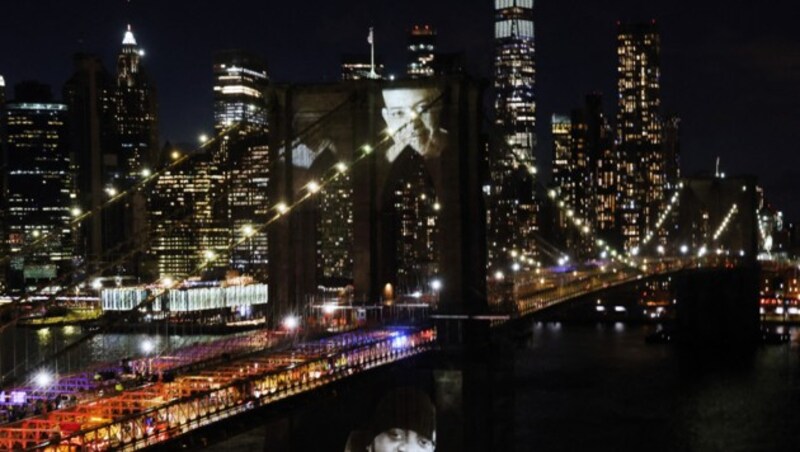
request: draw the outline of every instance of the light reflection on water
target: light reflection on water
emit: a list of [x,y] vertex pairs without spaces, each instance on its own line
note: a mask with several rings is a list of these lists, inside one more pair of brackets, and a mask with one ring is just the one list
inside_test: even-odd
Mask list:
[[[142,356],[141,344],[148,340],[156,345],[154,355],[196,343],[212,340],[219,336],[199,335],[112,334],[97,334],[57,360],[47,364],[48,369],[55,370],[59,373],[71,373],[97,363],[116,362],[124,358]],[[15,367],[18,374],[24,371],[26,365],[32,368],[43,359],[80,338],[83,332],[80,327],[67,326],[41,329],[10,328],[0,334],[0,370],[5,377],[14,374]]]

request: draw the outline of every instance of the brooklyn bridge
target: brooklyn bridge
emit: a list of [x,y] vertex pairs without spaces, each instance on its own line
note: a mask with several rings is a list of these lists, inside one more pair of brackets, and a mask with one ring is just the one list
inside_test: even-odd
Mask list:
[[[194,270],[135,285],[104,279],[109,270],[139,256],[140,248],[101,266],[79,268],[64,277],[57,291],[41,289],[8,300],[3,306],[5,330],[37,324],[29,315],[51,305],[79,306],[97,303],[103,314],[91,318],[69,340],[32,357],[3,353],[3,389],[0,395],[0,448],[7,450],[135,450],[171,443],[193,432],[385,367],[423,355],[443,362],[496,334],[507,334],[522,320],[576,301],[598,298],[609,291],[632,285],[669,280],[676,286],[679,325],[693,335],[714,334],[736,343],[757,340],[762,272],[797,265],[764,257],[754,178],[685,179],[669,194],[665,209],[638,247],[626,249],[598,232],[567,203],[558,187],[540,187],[565,233],[592,250],[578,255],[537,236],[537,249],[514,247],[490,259],[487,250],[486,206],[480,86],[467,78],[277,87],[271,94],[269,159],[271,178],[263,223],[246,223],[226,246],[193,250],[200,258]],[[431,215],[425,226],[433,256],[416,284],[398,257],[397,239],[406,227],[398,216],[397,199],[408,194],[424,199]],[[335,243],[345,236],[352,239],[352,286],[323,297],[321,243]],[[146,173],[132,188],[114,194],[91,210],[74,212],[71,224],[75,228],[145,190],[199,154],[177,152],[163,168]],[[230,275],[220,284],[201,278],[228,252],[247,262],[254,237],[268,237],[269,259],[248,268],[252,275],[268,275],[268,282],[245,274]],[[81,360],[83,347],[105,333],[139,329],[156,333],[137,344],[103,343],[105,359]],[[188,344],[169,339],[178,331],[204,331],[204,322],[229,312],[239,314],[223,335],[207,335]],[[337,217],[320,201],[350,189],[352,207],[346,218]],[[201,145],[205,148],[223,145],[239,126],[235,123]],[[46,234],[6,258],[34,252],[49,241]],[[167,214],[173,225],[189,220],[178,210]],[[227,181],[214,199],[227,198],[235,181]],[[676,225],[707,224],[703,233]],[[522,159],[517,164],[525,173],[537,171]],[[53,328],[71,323],[64,317]],[[338,220],[342,227],[324,227]]]

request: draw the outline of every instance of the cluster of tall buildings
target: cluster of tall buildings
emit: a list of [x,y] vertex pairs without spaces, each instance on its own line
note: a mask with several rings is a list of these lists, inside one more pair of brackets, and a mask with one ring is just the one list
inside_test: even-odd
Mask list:
[[[266,232],[260,229],[268,219],[267,193],[270,157],[268,143],[267,94],[269,79],[264,61],[258,56],[237,49],[215,53],[213,64],[214,82],[214,140],[203,136],[203,147],[183,164],[176,164],[165,169],[156,182],[150,197],[151,218],[155,238],[152,251],[158,276],[162,278],[191,276],[210,271],[223,278],[228,269],[265,278],[268,245]],[[168,146],[165,150],[174,160],[183,158],[184,150],[172,149]]]
[[[97,55],[76,54],[74,72],[63,88],[63,101],[56,101],[49,87],[32,81],[19,84],[5,102],[5,81],[0,79],[0,104],[3,108],[2,133],[4,156],[8,168],[3,179],[2,230],[3,255],[11,256],[3,271],[4,290],[14,294],[59,287],[104,276],[127,276],[142,282],[210,273],[220,279],[232,270],[267,280],[268,242],[265,226],[271,217],[269,195],[271,156],[269,145],[268,100],[269,79],[263,58],[241,50],[217,52],[213,58],[214,137],[202,137],[202,146],[159,145],[156,90],[143,65],[144,53],[130,27],[124,32],[115,72],[109,72]],[[437,270],[435,195],[425,174],[417,170],[397,184],[392,203],[397,217],[399,278],[404,289],[420,288]],[[318,243],[318,280],[327,285],[342,287],[352,281],[352,180],[347,173],[324,187],[315,202],[322,218]],[[461,56],[438,53],[436,29],[422,24],[409,29],[405,78],[417,79],[461,73]],[[343,80],[372,79],[371,72],[388,79],[382,65],[359,56],[343,61]]]
[[593,241],[572,226],[575,217],[586,221],[599,237],[633,254],[654,254],[657,249],[667,245],[669,236],[678,224],[661,218],[669,211],[668,204],[677,191],[680,177],[678,132],[680,122],[677,117],[663,115],[661,108],[660,34],[655,21],[646,23],[619,24],[617,38],[617,105],[615,123],[610,122],[604,113],[601,94],[594,93],[587,96],[585,106],[575,110],[569,115],[552,115],[553,169],[552,189],[556,191],[558,200],[565,203],[567,209],[560,209],[555,217],[557,224],[554,230],[569,252],[581,257],[589,257],[594,247]]
[[520,252],[528,252],[531,260],[537,253],[537,243],[539,207],[536,195],[536,108],[535,85],[536,77],[533,0],[495,0],[495,27],[494,32],[495,52],[493,84],[495,94],[493,139],[489,143],[488,162],[490,178],[485,189],[488,199],[488,263],[490,268],[507,268],[510,262],[517,259]]
[[10,100],[5,102],[5,82],[0,86],[2,111],[3,179],[2,227],[3,267],[3,290],[13,294],[57,288],[103,276],[128,277],[148,283],[158,278],[188,276],[210,271],[220,274],[233,269],[259,276],[266,272],[267,235],[257,227],[266,222],[269,159],[266,92],[269,82],[264,61],[243,51],[226,51],[214,55],[214,113],[216,137],[196,152],[171,146],[159,147],[156,90],[142,63],[143,54],[130,27],[124,33],[115,73],[106,70],[99,56],[77,53],[74,74],[64,85],[62,102],[55,101],[50,87],[36,82],[17,83]]
[[[74,75],[66,82],[59,102],[49,87],[36,82],[18,83],[10,93],[0,76],[0,132],[4,164],[0,227],[4,285],[11,293],[20,293],[61,278],[64,284],[87,275],[130,275],[145,281],[210,272],[222,277],[231,269],[266,281],[269,256],[267,232],[263,227],[271,219],[270,169],[280,154],[269,146],[269,76],[262,58],[241,50],[218,52],[213,59],[214,137],[205,137],[199,150],[159,144],[156,90],[142,63],[144,54],[129,26],[124,34],[114,73],[107,70],[96,55],[76,54]],[[548,187],[539,181],[537,153],[536,57],[533,0],[494,0],[493,114],[485,152],[488,172],[483,189],[487,207],[488,263],[491,273],[516,265],[535,265],[562,250],[577,258],[592,257],[597,237],[631,253],[648,253],[667,244],[676,222],[663,219],[679,185],[679,118],[663,115],[661,103],[660,35],[656,23],[618,24],[616,112],[607,116],[600,93],[587,94],[585,104],[567,114],[552,115],[552,179]],[[438,272],[438,199],[420,158],[390,191],[397,241],[392,252],[397,259],[399,289],[409,292],[425,287]],[[321,220],[316,236],[317,280],[326,285],[344,286],[353,280],[353,183],[347,173],[322,189],[314,201]],[[418,24],[408,30],[404,79],[421,79],[463,74],[462,55],[440,53],[436,28]],[[344,56],[341,67],[342,80],[394,79],[374,54]]]
[[[130,28],[124,34],[115,74],[108,73],[98,56],[84,54],[75,55],[75,74],[64,84],[61,101],[56,101],[50,86],[32,81],[21,82],[14,87],[13,98],[2,107],[2,139],[5,168],[3,175],[3,247],[5,288],[12,293],[20,293],[52,284],[61,285],[81,276],[109,273],[137,274],[143,271],[143,251],[148,239],[146,196],[137,187],[142,173],[156,165],[158,143],[156,97],[155,89],[141,63],[143,54]],[[131,192],[129,196],[118,196],[125,192]]]
[[[536,153],[536,71],[533,0],[496,0],[495,5],[495,55],[493,81],[495,97],[494,127],[488,147],[489,179],[485,190],[488,199],[489,269],[506,270],[512,264],[531,264],[546,258],[541,251],[559,252],[576,257],[592,257],[596,236],[633,254],[651,252],[664,245],[675,224],[661,218],[679,185],[679,118],[662,114],[661,107],[660,33],[655,22],[619,24],[617,36],[617,96],[616,115],[611,119],[605,114],[601,93],[588,94],[585,105],[567,114],[552,115],[552,180],[547,190],[538,180]],[[555,203],[545,193],[554,195]]]

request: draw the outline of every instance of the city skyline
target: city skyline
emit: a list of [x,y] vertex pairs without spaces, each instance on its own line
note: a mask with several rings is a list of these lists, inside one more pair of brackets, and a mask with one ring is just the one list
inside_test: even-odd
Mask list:
[[[536,2],[538,79],[537,134],[541,137],[536,156],[547,179],[551,141],[548,124],[550,115],[578,104],[586,93],[600,89],[606,97],[605,113],[613,114],[615,20],[657,19],[663,33],[664,113],[678,113],[682,119],[683,164],[687,176],[701,170],[712,171],[717,155],[728,174],[751,172],[759,176],[771,200],[794,220],[800,217],[800,207],[791,203],[797,158],[791,150],[800,137],[791,125],[798,119],[796,90],[782,90],[797,82],[797,32],[780,24],[788,21],[788,2],[779,2],[770,9],[745,7],[719,15],[724,3],[714,1],[688,15],[682,13],[680,5],[650,4],[621,0],[599,4],[576,0],[566,3]],[[376,43],[390,73],[403,74],[407,28],[419,23],[437,27],[442,52],[465,50],[468,72],[488,78],[491,66],[492,2],[473,2],[455,11],[449,1],[428,4],[414,0],[389,8],[355,0],[348,9],[311,2],[322,14],[306,18],[316,34],[283,24],[298,23],[301,14],[285,4],[254,10],[248,15],[238,14],[253,2],[238,0],[223,15],[201,5],[192,5],[192,17],[187,16],[187,4],[176,2],[152,15],[156,3],[146,0],[132,3],[88,2],[70,23],[60,19],[71,6],[49,1],[9,8],[0,32],[0,71],[9,87],[25,79],[36,79],[58,87],[69,77],[72,53],[79,50],[97,52],[110,68],[128,21],[146,52],[145,63],[158,88],[162,139],[177,142],[194,141],[198,133],[212,130],[212,52],[221,48],[242,48],[262,55],[275,82],[337,81],[342,53],[367,52],[366,35],[371,24],[376,27]],[[341,17],[348,14],[347,24],[321,24],[322,17]],[[21,27],[35,19],[41,27]],[[222,33],[209,33],[213,23]]]

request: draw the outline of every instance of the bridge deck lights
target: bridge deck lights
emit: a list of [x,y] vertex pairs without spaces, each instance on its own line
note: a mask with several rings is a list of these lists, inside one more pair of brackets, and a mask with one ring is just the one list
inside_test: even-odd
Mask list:
[[288,205],[284,202],[281,202],[276,205],[276,207],[277,211],[281,214],[285,214],[289,209]]

